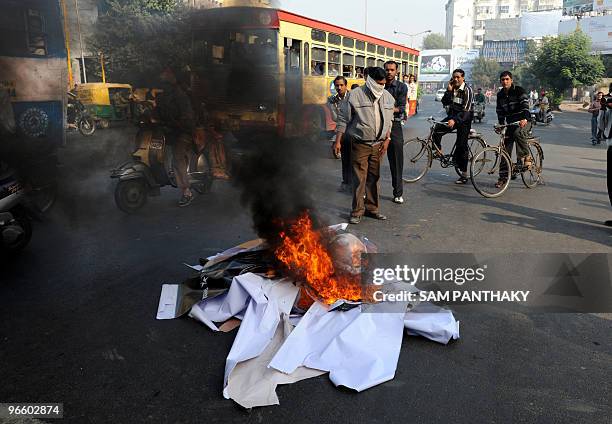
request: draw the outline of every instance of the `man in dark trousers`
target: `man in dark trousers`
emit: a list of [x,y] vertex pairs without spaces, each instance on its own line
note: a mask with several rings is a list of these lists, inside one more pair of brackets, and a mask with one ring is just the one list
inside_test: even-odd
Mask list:
[[[514,125],[507,127],[506,134],[509,138],[505,143],[505,148],[509,155],[512,155],[513,146],[516,141],[517,163],[521,164],[526,167],[532,166],[532,160],[528,145],[528,140],[530,136],[531,123],[530,125],[531,115],[529,108],[529,97],[525,90],[521,87],[513,84],[512,72],[504,71],[500,74],[500,80],[501,88],[497,95],[497,101],[496,110],[498,117],[498,121],[501,125],[518,122],[518,125]],[[495,187],[503,187],[510,173],[503,161],[500,165],[500,177]]]
[[[612,84],[609,85],[609,93],[603,97],[603,100],[601,106],[601,110],[599,114],[598,127],[602,134],[603,139],[607,142],[607,188],[610,202],[612,206]],[[603,223],[607,226],[612,227],[612,220],[608,220]]]
[[[336,93],[328,98],[328,105],[331,111],[333,121],[337,124],[341,103],[345,101],[348,90],[347,81],[344,76],[337,76],[334,80],[334,85]],[[341,151],[342,171],[342,180],[340,188],[340,191],[350,191],[351,181],[351,142],[350,138],[347,137],[343,138]],[[332,145],[332,150],[335,143],[335,139]]]
[[352,90],[348,93],[346,101],[342,103],[336,130],[336,142],[334,148],[336,152],[340,151],[343,137],[345,133],[351,137],[352,143],[352,156],[353,171],[352,175],[353,191],[352,211],[349,223],[358,225],[363,215],[382,220],[388,219],[379,212],[378,182],[380,174],[380,160],[389,146],[394,106],[395,101],[389,92],[385,90],[385,72],[382,68],[374,67],[369,71],[365,85]]
[[452,78],[447,85],[447,89],[442,99],[442,104],[448,108],[448,116],[443,120],[448,125],[437,124],[433,136],[433,141],[438,151],[433,153],[436,156],[442,155],[441,139],[444,134],[457,130],[456,146],[453,158],[461,173],[460,178],[454,182],[457,184],[466,184],[469,180],[467,174],[467,169],[469,152],[468,141],[473,115],[473,110],[474,98],[473,89],[465,81],[465,72],[461,69],[455,69],[452,74]]
[[397,80],[398,64],[394,61],[387,61],[384,66],[386,77],[385,89],[392,95],[395,100],[393,121],[391,131],[391,141],[387,153],[391,172],[392,180],[394,202],[401,205],[404,201],[403,196],[403,181],[402,177],[403,171],[403,133],[401,123],[405,116],[406,104],[408,92],[407,85]]

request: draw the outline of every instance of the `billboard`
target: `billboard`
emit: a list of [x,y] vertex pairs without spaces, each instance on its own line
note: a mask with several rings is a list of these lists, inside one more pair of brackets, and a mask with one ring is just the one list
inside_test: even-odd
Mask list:
[[575,15],[584,13],[589,12],[593,10],[594,0],[563,0],[563,15]]
[[593,10],[595,11],[612,10],[612,0],[594,0],[593,6]]
[[421,54],[421,61],[420,74],[424,75],[441,74],[445,75],[449,75],[451,71],[451,54],[450,52],[446,54],[437,54],[425,56],[426,55]]
[[[580,20],[580,30],[591,39],[591,48],[593,52],[597,52],[605,54],[612,54],[612,15],[605,15],[603,16],[586,17]],[[577,20],[571,20],[567,21],[563,21],[559,23],[559,34],[569,34],[576,30],[577,24]]]
[[474,61],[478,58],[480,54],[480,50],[476,49],[453,49],[453,69],[459,68],[463,69],[465,73],[465,77],[466,81],[471,81],[472,76],[471,75]]

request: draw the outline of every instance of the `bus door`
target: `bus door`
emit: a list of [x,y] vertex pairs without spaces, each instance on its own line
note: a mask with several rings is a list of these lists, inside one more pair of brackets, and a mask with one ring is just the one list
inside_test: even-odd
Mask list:
[[302,41],[289,38],[284,38],[285,88],[286,127],[288,133],[295,134],[299,128],[302,114],[303,97],[303,93],[302,89],[303,85],[301,69],[301,55]]

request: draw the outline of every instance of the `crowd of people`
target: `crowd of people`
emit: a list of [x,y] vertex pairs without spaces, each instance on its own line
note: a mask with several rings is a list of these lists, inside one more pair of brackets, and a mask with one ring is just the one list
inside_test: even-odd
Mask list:
[[[388,218],[380,212],[379,185],[381,159],[386,152],[392,177],[393,201],[397,204],[404,204],[403,189],[403,136],[401,123],[406,113],[406,103],[410,98],[412,78],[408,77],[403,85],[397,78],[398,64],[392,60],[384,63],[384,68],[376,67],[366,68],[366,85],[354,87],[348,92],[346,79],[338,76],[335,81],[336,94],[329,99],[334,111],[333,116],[337,124],[333,150],[342,160],[342,177],[341,190],[352,190],[352,206],[349,223],[358,224],[365,215],[382,221]],[[468,140],[476,102],[485,102],[486,98],[480,89],[475,96],[471,86],[465,82],[465,72],[461,69],[454,69],[442,101],[448,113],[442,124],[435,124],[434,137],[435,155],[443,155],[440,138],[447,133],[456,132],[456,146],[453,158],[461,173],[455,184],[464,184],[468,183],[467,167],[469,160]],[[506,149],[510,155],[515,144],[518,165],[524,169],[534,165],[528,146],[531,127],[531,110],[536,100],[541,109],[548,108],[549,102],[544,91],[538,99],[536,91],[528,92],[513,82],[511,71],[503,71],[499,78],[501,88],[497,94],[496,111],[499,125],[514,124],[507,127]],[[606,139],[608,144],[608,189],[612,205],[612,169],[612,94],[598,93],[598,97],[589,110],[593,115],[594,143]],[[502,187],[510,176],[509,170],[501,168],[497,185]],[[612,227],[612,220],[604,223]]]

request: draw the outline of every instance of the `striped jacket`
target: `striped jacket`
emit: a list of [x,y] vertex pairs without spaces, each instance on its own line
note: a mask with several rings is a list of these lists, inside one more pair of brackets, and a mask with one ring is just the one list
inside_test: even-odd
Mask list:
[[522,87],[513,84],[507,92],[502,88],[497,94],[497,103],[496,110],[498,117],[498,122],[503,125],[503,124],[515,122],[524,119],[529,120],[531,119],[531,115],[529,107],[529,96]]
[[447,90],[442,99],[442,103],[444,106],[448,106],[448,118],[451,119],[460,124],[467,123],[471,123],[473,112],[474,96],[472,87],[464,82],[459,88],[451,91]]

